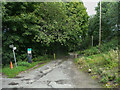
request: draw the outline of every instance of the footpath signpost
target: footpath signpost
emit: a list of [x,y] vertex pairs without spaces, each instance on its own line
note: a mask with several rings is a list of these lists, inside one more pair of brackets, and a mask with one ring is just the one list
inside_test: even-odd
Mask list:
[[15,55],[15,51],[14,50],[16,50],[16,46],[15,48],[13,44],[8,46],[13,49],[13,53],[14,58],[15,62],[15,66],[17,67],[16,59]]
[[32,63],[32,53],[31,48],[28,48],[27,51],[28,59],[28,63]]

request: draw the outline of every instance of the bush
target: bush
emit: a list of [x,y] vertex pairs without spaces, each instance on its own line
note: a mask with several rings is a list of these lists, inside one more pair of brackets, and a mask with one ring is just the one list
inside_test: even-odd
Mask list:
[[118,83],[120,86],[120,77],[116,77],[114,81],[114,83]]
[[18,66],[25,66],[29,67],[30,65],[30,63],[26,62],[18,62]]
[[[101,53],[104,53],[111,50],[111,49],[116,50],[117,50],[118,42],[116,38],[114,38],[114,39],[107,43],[102,44],[101,47]],[[83,51],[79,51],[77,52],[80,56],[82,54],[86,56],[94,55],[99,53],[99,46],[97,44],[97,46],[87,49]]]
[[89,49],[85,51],[84,50],[84,55],[88,56],[92,55],[97,54],[99,53],[97,48],[96,47],[92,47],[94,48]]
[[105,76],[103,76],[101,80],[100,81],[100,82],[105,83],[109,82],[108,81],[108,78]]
[[49,60],[50,59],[48,55],[43,55],[45,56],[39,56],[35,58],[33,58],[34,63],[35,62],[40,61]]

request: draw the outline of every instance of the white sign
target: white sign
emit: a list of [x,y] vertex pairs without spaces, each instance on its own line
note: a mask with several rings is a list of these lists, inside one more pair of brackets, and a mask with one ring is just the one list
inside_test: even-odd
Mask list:
[[13,50],[16,50],[16,47],[13,47]]

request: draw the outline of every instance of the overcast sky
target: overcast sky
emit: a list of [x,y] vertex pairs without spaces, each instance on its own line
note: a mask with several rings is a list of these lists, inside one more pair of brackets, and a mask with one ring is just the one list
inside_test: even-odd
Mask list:
[[88,15],[94,15],[96,13],[95,8],[100,0],[82,0],[84,4],[84,5],[87,9]]

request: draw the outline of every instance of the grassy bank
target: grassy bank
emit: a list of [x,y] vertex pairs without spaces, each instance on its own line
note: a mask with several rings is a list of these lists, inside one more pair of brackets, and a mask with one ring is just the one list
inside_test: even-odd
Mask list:
[[103,87],[108,87],[106,88],[113,87],[118,87],[120,84],[120,78],[118,74],[118,55],[117,42],[116,40],[112,40],[111,42],[104,44],[103,44],[101,48],[102,52],[100,54],[98,51],[98,46],[91,48],[81,52],[79,50],[78,54],[82,54],[82,56],[76,59],[75,58],[75,62],[79,68],[81,70],[88,73],[92,76],[92,78],[100,80],[98,81],[103,84]]
[[10,65],[4,66],[2,69],[3,76],[4,75],[8,76],[6,77],[12,78],[19,74],[20,72],[27,71],[30,69],[34,69],[38,67],[40,67],[48,63],[50,60],[49,58],[45,56],[41,56],[41,57],[34,58],[32,63],[28,63],[27,61],[21,61],[17,62],[17,66],[18,64],[17,68],[13,63],[13,69],[10,69]]

